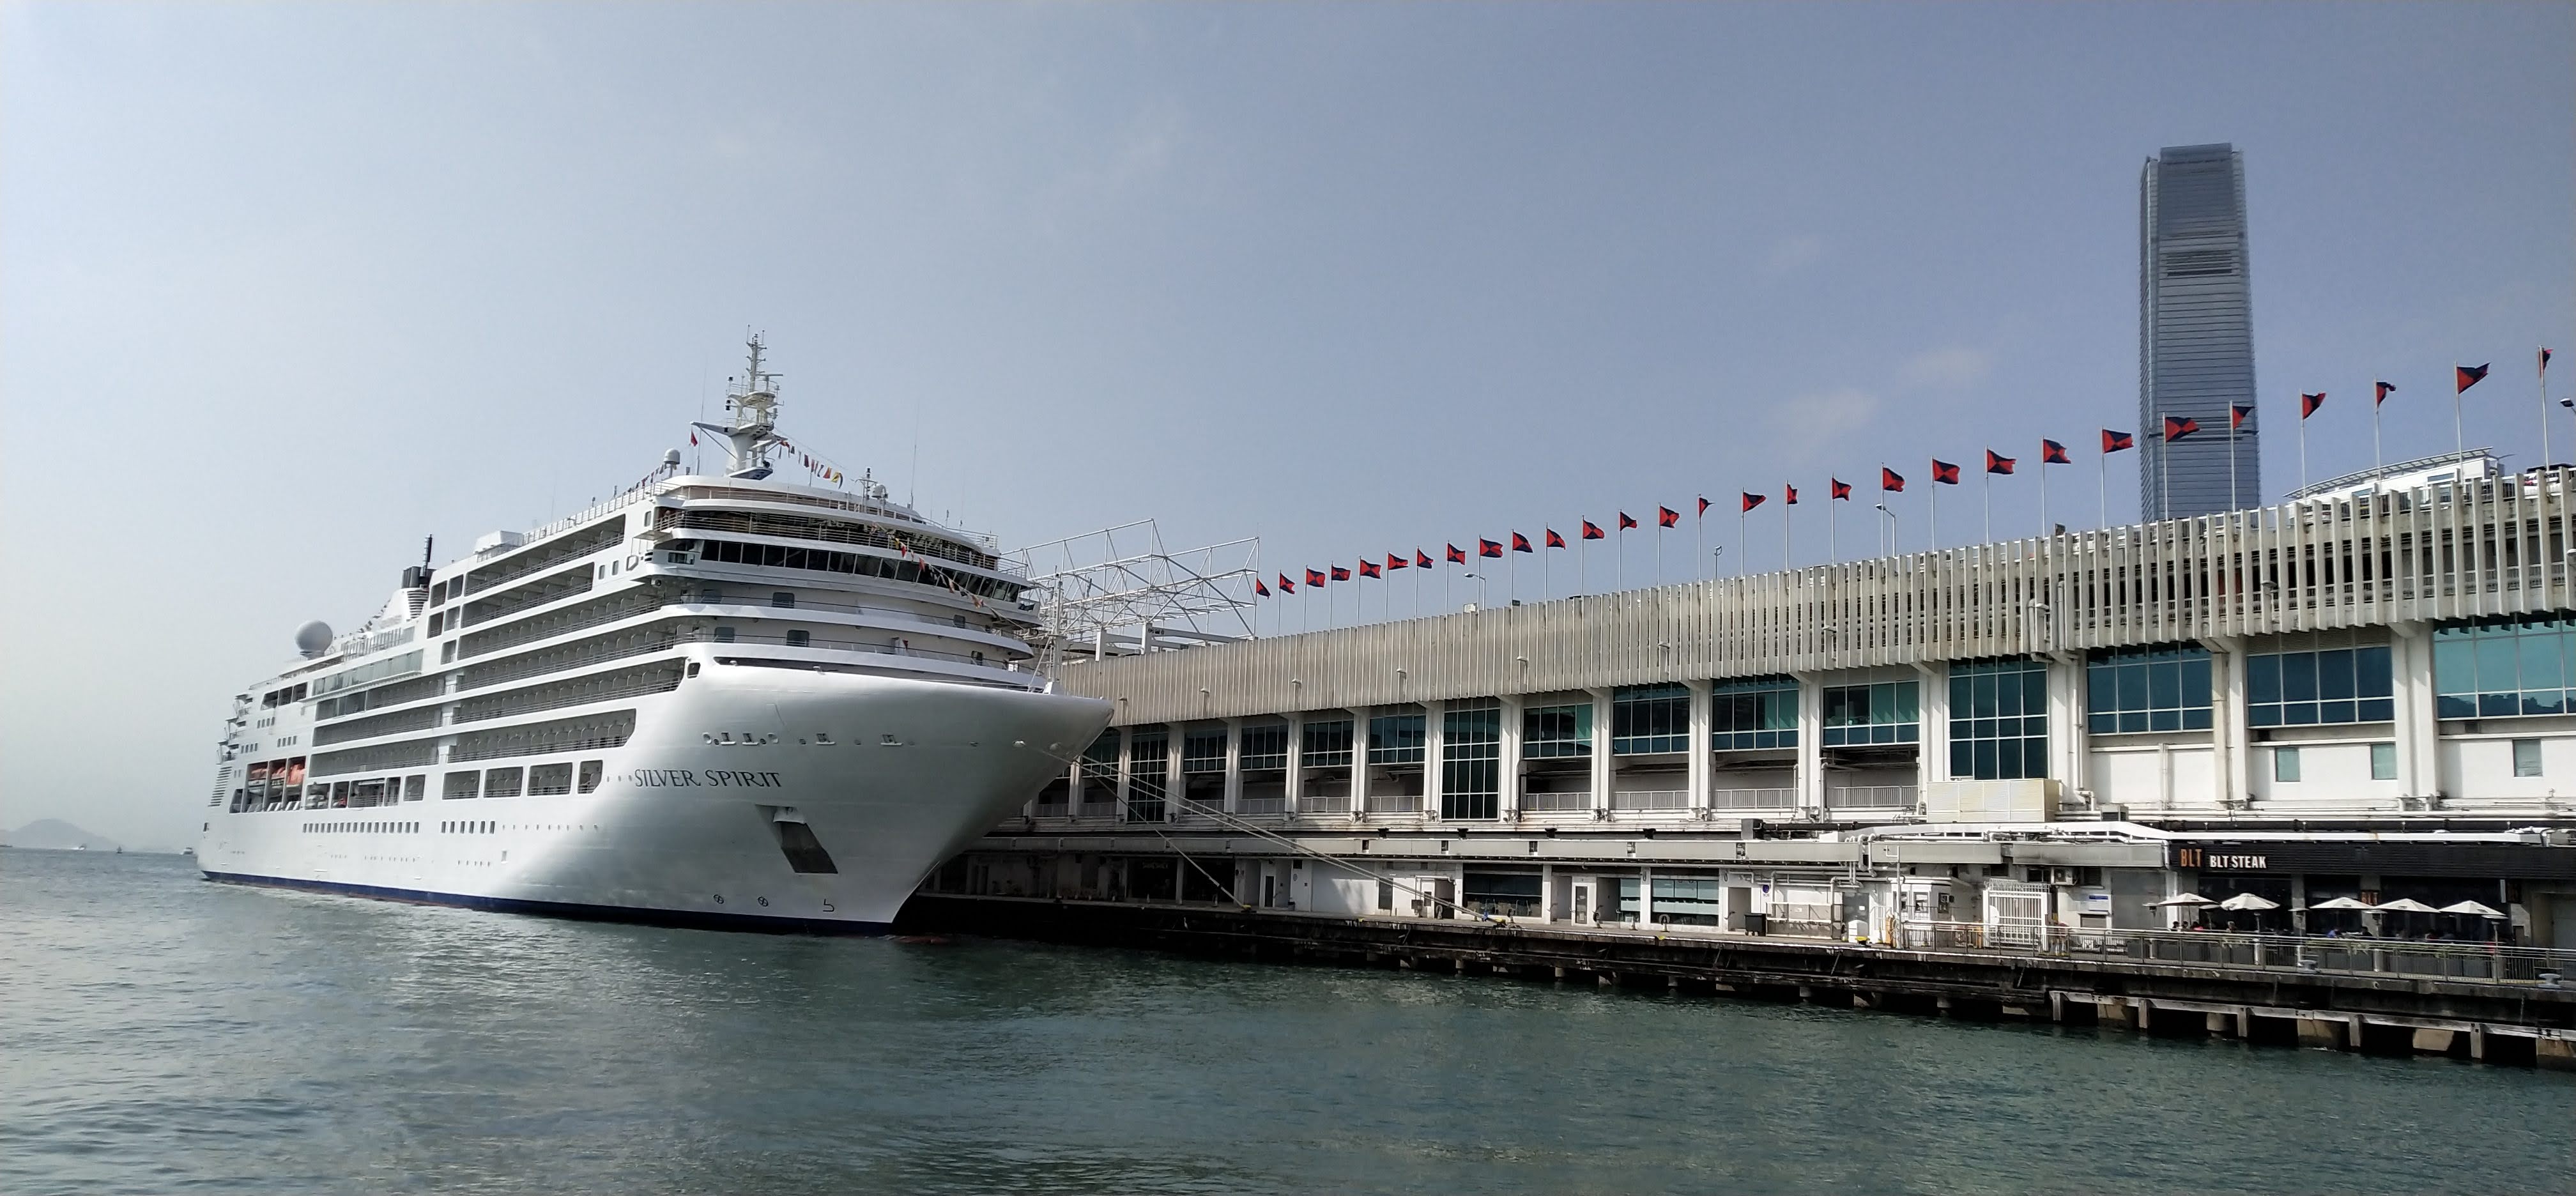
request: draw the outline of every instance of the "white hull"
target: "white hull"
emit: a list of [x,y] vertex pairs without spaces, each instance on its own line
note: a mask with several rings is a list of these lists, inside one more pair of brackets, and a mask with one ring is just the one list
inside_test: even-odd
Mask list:
[[[676,690],[641,703],[634,735],[621,747],[528,759],[603,759],[604,779],[592,793],[448,800],[433,787],[422,799],[368,808],[275,811],[216,818],[198,856],[208,877],[451,904],[583,916],[789,929],[882,930],[929,872],[1025,802],[1107,723],[1109,705],[1092,699],[986,686],[778,668],[710,666]],[[797,871],[776,823],[802,820],[830,860],[831,872]]]

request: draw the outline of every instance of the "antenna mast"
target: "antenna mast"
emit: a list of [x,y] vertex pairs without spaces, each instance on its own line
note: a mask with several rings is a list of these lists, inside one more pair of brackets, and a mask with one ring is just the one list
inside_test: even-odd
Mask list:
[[769,447],[779,441],[775,433],[778,400],[775,384],[780,375],[765,370],[765,334],[754,332],[747,337],[748,363],[744,376],[731,381],[726,405],[733,417],[729,426],[698,422],[691,426],[723,438],[727,444],[729,476],[750,479],[766,478],[771,471],[765,455]]

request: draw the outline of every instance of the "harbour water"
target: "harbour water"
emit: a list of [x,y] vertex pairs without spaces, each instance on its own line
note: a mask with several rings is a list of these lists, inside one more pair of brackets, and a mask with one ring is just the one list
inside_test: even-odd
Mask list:
[[2425,1058],[2378,1058],[2195,1038],[2143,1041],[2122,1032],[1979,1024],[1480,978],[1224,963],[997,942],[776,937],[567,922],[204,884],[182,857],[0,851],[0,1191],[558,1191],[709,1192],[1306,1191],[2567,1192],[2576,1135],[2576,1077]]

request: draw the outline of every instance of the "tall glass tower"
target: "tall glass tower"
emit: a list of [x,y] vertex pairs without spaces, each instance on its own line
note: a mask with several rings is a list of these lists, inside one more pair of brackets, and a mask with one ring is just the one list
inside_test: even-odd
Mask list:
[[[2147,520],[2199,516],[2261,504],[2259,419],[2249,415],[2230,441],[2230,408],[2255,404],[2242,156],[2229,144],[2165,147],[2144,165],[2141,188],[2140,478],[2143,513]],[[2170,445],[2162,436],[2168,417],[2194,420],[2199,430]]]

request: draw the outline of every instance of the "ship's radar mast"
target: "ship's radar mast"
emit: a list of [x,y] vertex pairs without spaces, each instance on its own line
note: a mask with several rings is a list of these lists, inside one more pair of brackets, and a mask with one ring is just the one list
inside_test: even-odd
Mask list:
[[728,476],[750,479],[766,478],[771,471],[766,455],[769,447],[779,442],[775,432],[777,411],[776,379],[780,376],[764,368],[765,346],[763,333],[753,333],[747,338],[748,364],[744,375],[730,380],[726,405],[733,415],[729,426],[695,422],[694,427],[724,438],[728,446]]

